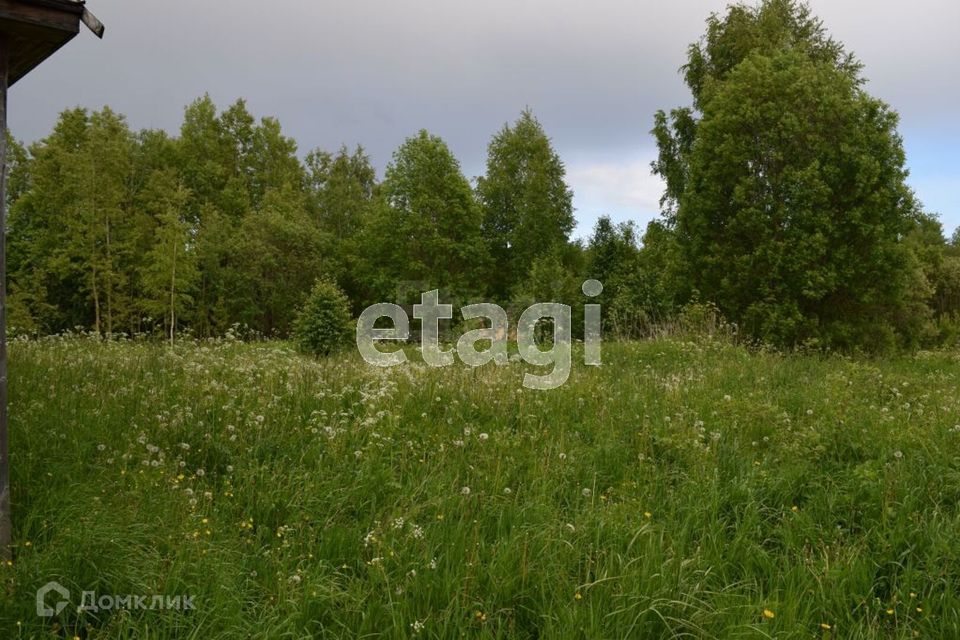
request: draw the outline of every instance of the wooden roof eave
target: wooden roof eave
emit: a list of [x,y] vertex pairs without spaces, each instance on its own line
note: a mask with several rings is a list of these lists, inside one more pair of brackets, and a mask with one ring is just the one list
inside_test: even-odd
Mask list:
[[9,62],[9,85],[12,85],[77,35],[85,3],[68,0],[0,0],[0,32],[6,36]]

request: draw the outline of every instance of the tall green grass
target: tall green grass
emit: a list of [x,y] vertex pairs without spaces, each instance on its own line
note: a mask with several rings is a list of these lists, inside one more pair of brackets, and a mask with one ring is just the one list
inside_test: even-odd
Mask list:
[[[960,638],[960,363],[956,354],[929,354],[879,361],[754,352],[720,342],[661,341],[604,345],[602,368],[576,366],[566,386],[549,392],[522,389],[523,362],[502,367],[430,369],[416,364],[376,371],[353,354],[318,361],[300,356],[285,344],[198,343],[175,346],[60,338],[11,345],[11,436],[16,546],[14,564],[1,568],[0,637],[161,638]],[[81,594],[193,595],[194,610],[77,611]],[[52,619],[35,615],[35,590],[52,579],[71,589],[72,605]]]

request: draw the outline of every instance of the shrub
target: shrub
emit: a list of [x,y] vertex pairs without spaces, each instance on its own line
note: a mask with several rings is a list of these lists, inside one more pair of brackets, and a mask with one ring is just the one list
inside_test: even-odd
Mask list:
[[327,280],[318,280],[314,285],[309,296],[298,314],[294,324],[294,337],[301,351],[319,356],[327,355],[340,349],[348,343],[351,332],[351,319],[349,301],[345,295],[335,283]]

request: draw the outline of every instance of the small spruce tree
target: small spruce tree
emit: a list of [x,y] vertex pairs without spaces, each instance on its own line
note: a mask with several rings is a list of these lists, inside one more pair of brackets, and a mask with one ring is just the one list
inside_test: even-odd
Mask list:
[[351,331],[350,301],[335,283],[321,278],[314,285],[308,298],[299,312],[294,325],[294,337],[298,346],[303,352],[321,356],[328,355],[343,348],[348,343]]

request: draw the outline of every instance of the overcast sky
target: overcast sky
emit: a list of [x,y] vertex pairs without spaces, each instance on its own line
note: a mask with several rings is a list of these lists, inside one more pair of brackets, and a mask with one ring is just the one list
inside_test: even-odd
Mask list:
[[[194,0],[88,0],[88,6],[108,27],[103,42],[86,31],[10,90],[10,128],[16,137],[31,142],[48,134],[61,110],[78,105],[93,108],[108,105],[126,115],[132,127],[178,130],[184,106],[207,91],[221,108],[243,96],[255,116],[275,115],[302,151],[362,143],[381,172],[402,140],[423,127],[445,138],[470,178],[482,173],[489,136],[528,105],[535,111],[565,162],[577,209],[578,236],[585,236],[600,213],[642,224],[656,215],[661,186],[648,170],[655,151],[649,132],[655,110],[688,104],[689,96],[678,73],[687,45],[703,33],[705,17],[728,4],[723,0],[559,0],[484,0],[476,3],[451,0],[273,0],[269,2]],[[811,5],[833,34],[863,61],[870,91],[900,111],[912,184],[928,211],[939,213],[949,234],[960,222],[960,122],[957,117],[960,100],[960,3],[955,0],[812,0]]]

